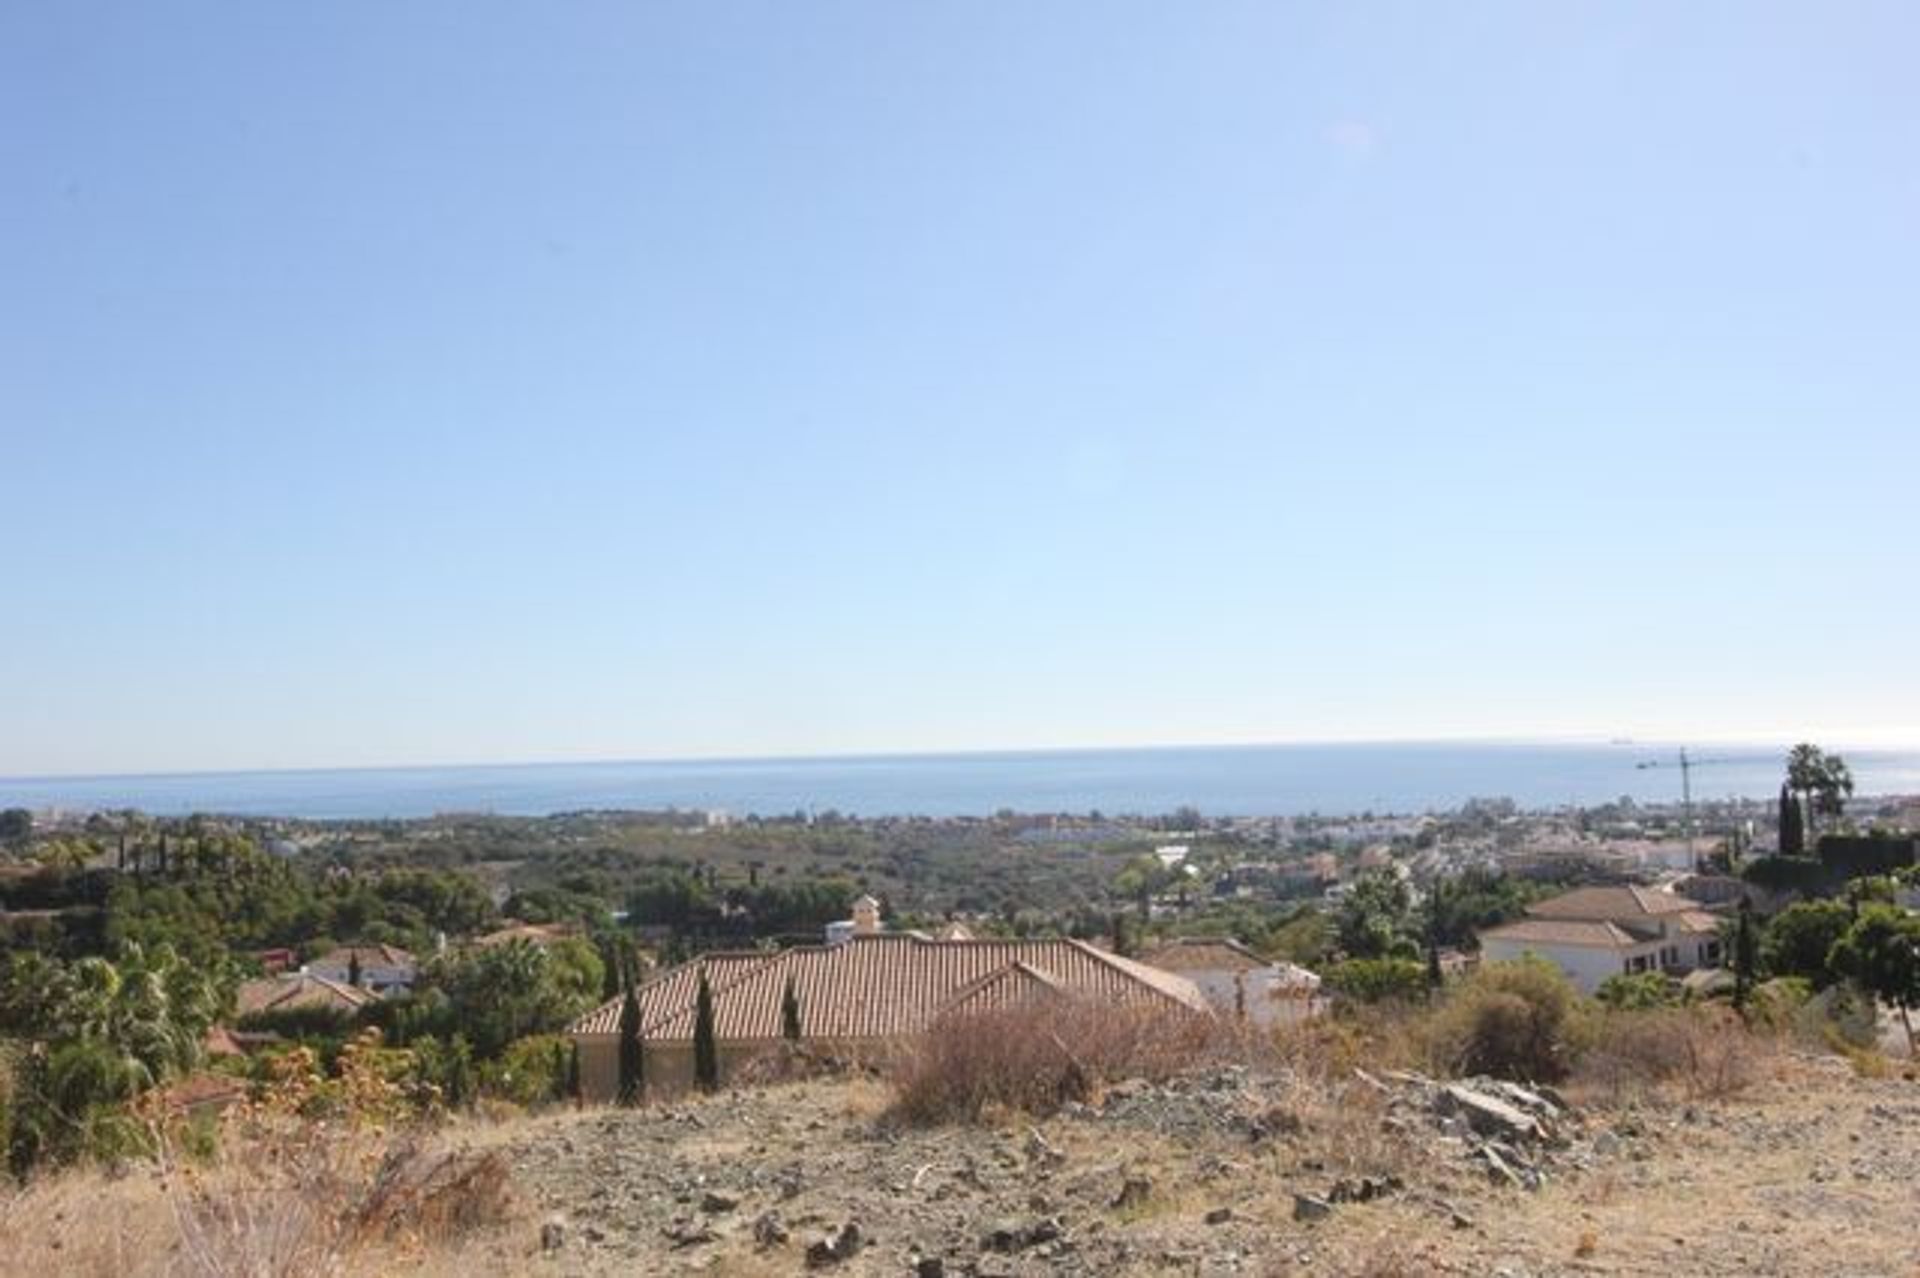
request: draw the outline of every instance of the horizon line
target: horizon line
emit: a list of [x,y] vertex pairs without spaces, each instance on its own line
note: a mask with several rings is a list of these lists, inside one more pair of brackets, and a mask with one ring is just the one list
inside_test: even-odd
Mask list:
[[[0,774],[0,784],[167,779],[243,775],[309,775],[372,772],[503,770],[531,768],[644,766],[689,766],[855,762],[908,759],[950,759],[1143,752],[1389,746],[1586,746],[1651,750],[1675,750],[1697,746],[1758,750],[1791,748],[1790,734],[1778,736],[1694,736],[1686,739],[1589,733],[1528,735],[1495,733],[1452,736],[1288,738],[1251,741],[1157,742],[1128,744],[977,747],[738,754],[646,755],[611,757],[285,765],[261,767],[198,767],[115,771]],[[1836,736],[1841,751],[1920,750],[1920,741],[1849,742]]]

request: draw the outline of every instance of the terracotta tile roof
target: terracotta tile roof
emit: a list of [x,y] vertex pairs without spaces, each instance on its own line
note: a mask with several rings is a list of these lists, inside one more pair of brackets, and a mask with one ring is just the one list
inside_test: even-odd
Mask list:
[[[1072,940],[1016,941],[992,940],[944,941],[903,933],[859,936],[836,945],[799,947],[775,952],[711,953],[661,974],[636,989],[642,1012],[642,1036],[650,1040],[691,1040],[698,976],[704,970],[714,999],[716,1035],[722,1041],[770,1040],[781,1035],[781,1006],[789,978],[793,983],[807,1037],[846,1039],[895,1037],[921,1031],[951,1010],[1011,1004],[1042,989],[1133,1005],[1174,1005],[1205,1012],[1208,1003],[1190,981]],[[614,999],[581,1018],[569,1032],[585,1036],[616,1034],[622,999]]]
[[1527,906],[1527,913],[1535,918],[1583,920],[1631,920],[1700,909],[1700,903],[1671,892],[1633,885],[1609,887],[1584,887]]
[[352,1012],[378,999],[374,993],[307,972],[300,972],[243,982],[236,993],[236,1013],[243,1016],[252,1014],[312,1007],[330,1007],[343,1012]]
[[1142,955],[1141,962],[1168,971],[1218,970],[1251,971],[1271,966],[1267,961],[1235,939],[1216,937],[1185,937],[1173,939]]
[[382,944],[341,946],[312,962],[329,967],[349,967],[354,957],[358,957],[363,967],[373,966],[390,967],[411,967],[416,965],[415,957],[411,953],[394,946]]
[[1481,941],[1504,940],[1525,943],[1555,944],[1612,949],[1625,949],[1640,944],[1640,940],[1615,923],[1601,920],[1551,919],[1526,919],[1480,932]]
[[1726,920],[1720,916],[1702,910],[1690,910],[1680,915],[1677,921],[1680,929],[1684,933],[1707,935],[1717,934]]

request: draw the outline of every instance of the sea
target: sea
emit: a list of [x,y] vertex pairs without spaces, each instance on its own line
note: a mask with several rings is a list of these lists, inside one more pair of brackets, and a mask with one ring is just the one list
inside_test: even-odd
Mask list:
[[[455,813],[539,815],[592,810],[686,810],[767,816],[833,811],[860,816],[979,816],[1006,810],[1031,814],[1157,815],[1188,806],[1213,817],[1414,813],[1451,809],[1472,798],[1509,798],[1526,809],[1595,804],[1627,796],[1638,802],[1676,802],[1682,793],[1677,746],[1635,743],[1439,742],[1213,746],[683,761],[625,761],[0,778],[0,806],[68,812],[131,807],[158,815],[197,813],[325,819],[413,818]],[[1692,783],[1695,800],[1771,797],[1781,784],[1786,746],[1693,749]],[[1861,795],[1920,794],[1920,750],[1843,750]]]

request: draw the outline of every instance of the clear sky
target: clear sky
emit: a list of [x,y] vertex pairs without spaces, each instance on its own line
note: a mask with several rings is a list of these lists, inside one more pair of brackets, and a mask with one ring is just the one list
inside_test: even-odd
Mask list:
[[46,0],[0,11],[0,773],[1478,735],[1920,740],[1920,11],[1910,4],[787,3],[98,3]]

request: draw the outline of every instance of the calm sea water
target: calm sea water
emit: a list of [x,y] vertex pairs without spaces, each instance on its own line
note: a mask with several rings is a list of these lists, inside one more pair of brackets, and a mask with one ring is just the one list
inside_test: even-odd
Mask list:
[[[0,779],[0,807],[82,809],[132,807],[159,814],[198,812],[319,818],[411,817],[458,811],[529,815],[589,809],[719,809],[739,815],[833,809],[860,815],[979,815],[1005,808],[1026,812],[1162,813],[1187,804],[1209,815],[1275,815],[1410,812],[1451,807],[1469,798],[1503,796],[1529,807],[1601,802],[1627,794],[1642,802],[1677,800],[1681,781],[1676,768],[1640,769],[1643,760],[1674,758],[1671,747],[1619,745],[1438,743],[1245,746],[676,762],[623,762]],[[1771,796],[1780,786],[1784,748],[1698,749],[1693,791],[1700,798]],[[1861,794],[1920,793],[1920,751],[1846,750]]]

